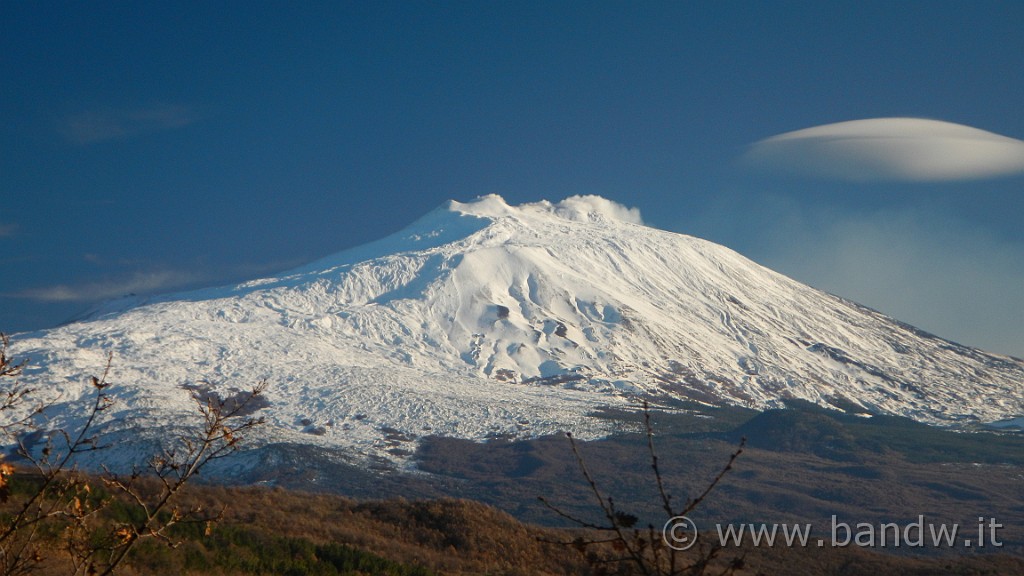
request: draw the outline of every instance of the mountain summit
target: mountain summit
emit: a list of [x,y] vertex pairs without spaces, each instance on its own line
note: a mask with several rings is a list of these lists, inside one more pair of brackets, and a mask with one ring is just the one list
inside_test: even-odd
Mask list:
[[604,435],[611,423],[588,415],[604,406],[622,406],[642,397],[658,400],[684,399],[768,409],[795,398],[855,412],[898,414],[926,422],[965,425],[1024,415],[1024,361],[962,346],[926,333],[857,304],[798,283],[711,242],[643,226],[638,211],[592,195],[513,206],[493,194],[467,203],[452,201],[391,236],[273,277],[232,286],[158,297],[126,307],[113,304],[84,321],[16,338],[16,354],[33,362],[25,381],[44,382],[68,401],[88,392],[86,376],[102,370],[109,351],[115,359],[110,377],[122,390],[116,421],[146,435],[189,412],[189,390],[199,386],[228,389],[269,378],[266,442],[294,442],[344,449],[353,456],[405,461],[422,435],[442,435],[474,439],[540,435],[571,428],[582,437]]

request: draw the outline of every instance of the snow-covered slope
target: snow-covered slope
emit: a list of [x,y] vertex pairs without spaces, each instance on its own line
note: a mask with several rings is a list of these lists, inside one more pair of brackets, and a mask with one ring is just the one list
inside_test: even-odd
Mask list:
[[235,286],[165,296],[126,306],[115,302],[86,320],[44,332],[16,336],[14,354],[32,359],[25,381],[46,385],[71,407],[87,389],[86,376],[102,371],[108,351],[115,357],[110,380],[118,384],[120,404],[114,417],[140,430],[158,429],[191,412],[188,389],[204,380],[219,388],[244,387],[266,377],[271,384],[263,441],[288,441],[343,448],[356,456],[404,460],[420,436],[436,434],[476,439],[545,434],[568,428],[591,438],[607,432],[608,421],[587,416],[601,406],[620,405],[641,396],[686,398],[764,408],[795,398],[859,411],[894,413],[936,423],[988,422],[1024,415],[1024,361],[967,348],[919,331],[864,307],[798,283],[711,242],[642,226],[637,212],[595,196],[511,206],[495,195],[468,203],[450,202],[395,235],[280,275]]

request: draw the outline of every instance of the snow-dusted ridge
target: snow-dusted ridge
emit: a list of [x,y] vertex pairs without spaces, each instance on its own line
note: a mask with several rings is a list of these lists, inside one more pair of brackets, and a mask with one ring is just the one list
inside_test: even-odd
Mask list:
[[593,196],[513,206],[493,194],[468,203],[449,202],[394,235],[273,277],[230,286],[164,296],[126,307],[112,306],[83,321],[42,332],[15,336],[13,353],[33,362],[24,379],[60,395],[74,420],[74,399],[87,392],[86,377],[102,370],[108,351],[115,357],[111,376],[121,401],[113,417],[154,435],[192,411],[187,388],[204,379],[222,387],[244,387],[266,377],[271,384],[261,442],[296,442],[343,449],[355,457],[405,461],[420,437],[435,434],[475,439],[540,435],[572,428],[582,438],[606,434],[609,422],[588,415],[602,406],[626,404],[643,394],[766,408],[794,398],[866,412],[901,414],[932,423],[960,424],[1003,420],[1024,415],[1024,362],[947,342],[844,299],[799,284],[712,242],[642,226],[639,211]]

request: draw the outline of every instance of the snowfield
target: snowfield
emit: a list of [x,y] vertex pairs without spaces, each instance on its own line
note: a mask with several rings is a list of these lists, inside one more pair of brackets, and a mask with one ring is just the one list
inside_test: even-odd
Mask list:
[[[1024,361],[954,344],[843,299],[805,286],[711,242],[642,226],[637,212],[596,196],[511,206],[495,195],[467,203],[449,202],[396,234],[273,277],[231,286],[110,304],[83,321],[46,331],[14,335],[12,354],[32,361],[22,381],[60,401],[52,426],[74,426],[90,390],[87,377],[102,372],[108,352],[114,354],[110,379],[119,401],[108,424],[131,431],[141,454],[146,443],[193,416],[189,387],[210,386],[224,394],[269,380],[267,422],[254,443],[293,442],[342,449],[357,459],[409,464],[418,437],[440,435],[472,439],[536,436],[570,430],[583,439],[607,435],[614,423],[590,416],[597,408],[633,404],[638,397],[691,399],[767,409],[794,398],[861,412],[899,414],[930,423],[964,425],[1010,419],[1024,415]],[[118,457],[128,458],[134,450],[128,441]]]

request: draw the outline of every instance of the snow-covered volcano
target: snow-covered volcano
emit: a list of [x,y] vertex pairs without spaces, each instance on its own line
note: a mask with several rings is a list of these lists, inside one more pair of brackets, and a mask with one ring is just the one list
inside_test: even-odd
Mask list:
[[158,428],[191,411],[188,392],[203,380],[223,388],[244,387],[266,377],[271,382],[264,439],[343,448],[358,456],[404,459],[420,436],[435,434],[480,439],[498,435],[529,436],[569,429],[584,437],[604,434],[609,421],[588,416],[597,408],[634,402],[638,396],[684,398],[766,408],[794,398],[864,412],[906,415],[922,421],[955,424],[994,421],[1024,415],[1024,361],[954,344],[838,297],[813,289],[765,268],[724,247],[703,240],[642,226],[637,212],[595,196],[511,206],[495,195],[468,203],[450,202],[392,236],[273,277],[237,285],[110,305],[83,322],[16,337],[14,354],[32,360],[24,380],[49,386],[72,408],[76,397],[89,392],[85,377],[102,371],[108,351],[114,356],[111,380],[118,385],[120,421],[141,430]]

